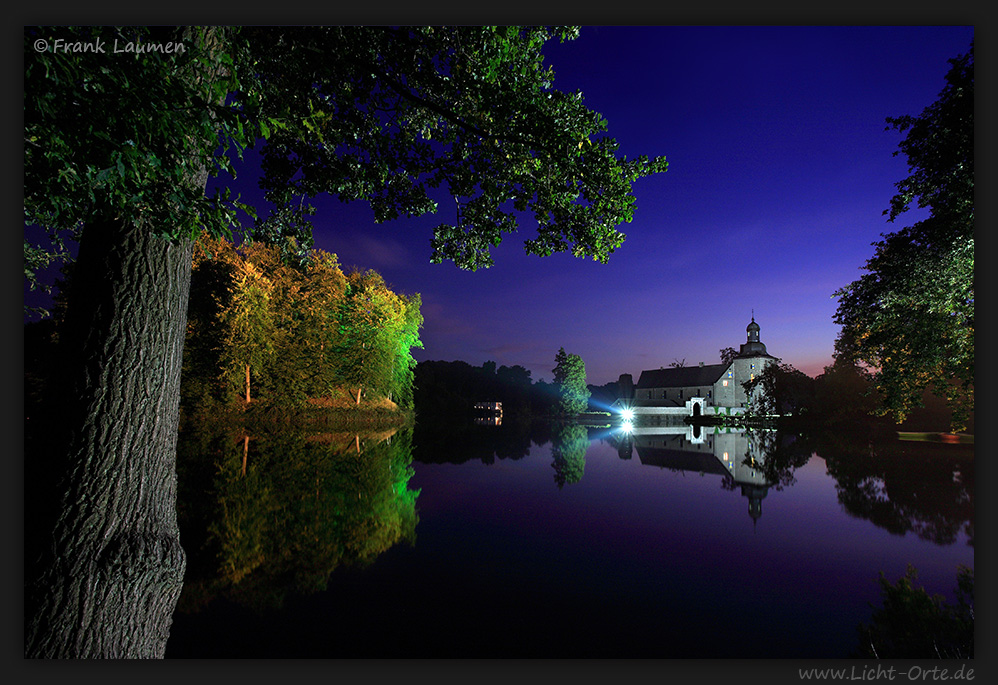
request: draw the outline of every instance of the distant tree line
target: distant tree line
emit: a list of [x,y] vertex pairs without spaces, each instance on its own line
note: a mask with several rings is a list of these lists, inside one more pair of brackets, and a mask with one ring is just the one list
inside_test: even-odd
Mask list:
[[475,414],[474,405],[480,402],[501,402],[504,416],[552,415],[557,408],[558,396],[555,385],[541,380],[533,381],[529,370],[519,365],[497,367],[496,362],[490,360],[477,367],[463,361],[422,361],[415,366],[415,406],[419,416],[446,416],[470,418]]
[[[595,385],[577,382],[573,385],[531,380],[529,371],[520,365],[496,367],[495,361],[488,361],[479,367],[460,361],[423,361],[416,366],[414,395],[417,412],[424,416],[442,415],[472,417],[476,402],[502,402],[504,417],[519,416],[557,417],[575,413],[612,411],[611,405],[622,396],[618,381]],[[749,417],[774,417],[817,425],[833,425],[868,421],[880,418],[885,425],[897,423],[895,418],[882,416],[880,398],[873,373],[862,366],[839,357],[814,378],[779,359],[744,385],[751,396],[755,388],[762,387],[764,391],[749,408]],[[943,400],[926,391],[922,397],[923,407],[913,410],[899,426],[903,429],[934,431],[945,431],[950,427],[951,411]],[[566,363],[570,355],[563,355],[561,350],[556,358]],[[973,415],[968,426],[973,429]]]
[[278,247],[260,242],[238,245],[204,235],[195,246],[181,389],[183,409],[192,411],[257,402],[295,406],[309,401],[330,404],[347,396],[354,405],[366,400],[388,400],[402,407],[412,407],[415,362],[410,349],[423,346],[417,334],[422,323],[420,296],[395,293],[375,271],[342,272],[334,254],[312,249],[304,258],[289,261]]
[[529,370],[519,365],[497,367],[495,361],[485,361],[480,368],[463,361],[425,361],[417,364],[415,383],[415,403],[417,411],[424,416],[447,415],[474,415],[476,403],[501,402],[504,416],[533,416],[570,417],[586,412],[591,406],[591,387],[586,384],[585,364],[579,355],[567,353],[562,346],[555,356],[554,380],[551,384],[541,380],[533,381]]

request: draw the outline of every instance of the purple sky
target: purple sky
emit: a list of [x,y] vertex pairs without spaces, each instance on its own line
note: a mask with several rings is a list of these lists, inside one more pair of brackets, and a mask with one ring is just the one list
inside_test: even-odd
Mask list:
[[[429,262],[431,229],[450,215],[375,224],[369,207],[320,198],[315,221],[315,246],[337,254],[342,265],[377,269],[394,290],[422,295],[424,349],[413,351],[417,360],[462,360],[477,366],[486,361],[527,367],[535,380],[550,380],[559,347],[584,358],[589,383],[601,384],[684,359],[687,365],[719,362],[718,350],[742,344],[753,309],[769,352],[814,377],[830,362],[836,335],[834,291],[859,277],[879,235],[913,223],[922,216],[912,211],[889,225],[882,213],[907,169],[904,157],[893,157],[902,134],[886,130],[885,117],[920,113],[942,90],[949,59],[968,51],[974,27],[857,27],[584,27],[577,41],[547,46],[547,62],[555,68],[555,88],[583,91],[588,106],[603,114],[624,155],[666,155],[670,170],[635,183],[636,207],[633,223],[620,227],[628,237],[605,265],[561,255],[541,258],[524,255],[523,242],[534,230],[529,221],[493,251],[496,266],[473,273]],[[244,172],[238,182],[253,188],[255,179]]]
[[858,278],[881,233],[900,229],[920,217],[911,211],[891,226],[882,214],[907,168],[904,158],[891,156],[903,136],[886,128],[885,117],[920,113],[942,90],[949,59],[968,51],[973,27],[907,27],[584,27],[578,40],[546,49],[558,89],[583,91],[587,105],[603,114],[624,155],[666,155],[670,170],[635,183],[636,209],[633,222],[622,227],[628,238],[605,265],[561,255],[541,258],[524,255],[521,241],[534,230],[529,223],[494,251],[496,266],[472,273],[429,262],[431,227],[442,220],[439,216],[374,225],[369,208],[329,202],[316,215],[316,246],[337,253],[342,263],[377,269],[396,290],[422,293],[424,324],[416,360],[463,360],[477,366],[488,360],[529,368],[534,379],[550,380],[559,347],[584,358],[589,383],[601,384],[684,359],[687,365],[719,362],[718,350],[745,342],[745,328],[754,312],[769,352],[814,377],[830,362],[836,335],[834,291]]

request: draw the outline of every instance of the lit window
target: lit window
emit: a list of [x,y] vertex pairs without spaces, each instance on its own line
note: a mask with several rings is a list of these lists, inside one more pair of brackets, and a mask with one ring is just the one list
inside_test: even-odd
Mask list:
[[728,382],[727,380],[723,380],[723,386],[726,387],[728,386]]

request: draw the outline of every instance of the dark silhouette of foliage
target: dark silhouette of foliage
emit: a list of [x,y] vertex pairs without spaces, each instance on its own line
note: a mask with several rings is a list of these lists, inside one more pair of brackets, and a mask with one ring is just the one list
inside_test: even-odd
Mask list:
[[814,402],[814,380],[791,365],[776,359],[776,362],[765,366],[762,372],[756,375],[751,380],[744,383],[747,396],[753,398],[749,408],[750,413],[761,416],[796,416],[808,413]]
[[937,100],[917,115],[888,118],[889,127],[908,133],[895,154],[905,154],[911,174],[896,184],[899,192],[890,200],[889,221],[893,221],[914,202],[930,211],[930,218],[885,236],[864,268],[868,273],[834,294],[840,300],[834,321],[842,327],[835,345],[837,357],[869,366],[881,402],[877,411],[893,416],[900,424],[920,403],[926,388],[947,400],[953,410],[952,429],[962,430],[974,405],[974,52],[972,43],[968,54],[952,59],[945,86]]
[[860,638],[859,651],[862,657],[884,659],[974,659],[974,570],[960,566],[957,579],[957,605],[950,605],[939,595],[931,596],[921,587],[916,587],[917,570],[909,564],[904,576],[892,584],[881,572],[880,581],[883,605],[875,610],[870,624],[864,624],[859,627]]
[[496,367],[496,362],[489,360],[477,368],[463,361],[430,361],[418,362],[414,371],[414,404],[418,415],[426,417],[448,417],[466,421],[475,415],[474,405],[479,402],[501,402],[504,421],[512,417],[546,416],[551,414],[556,401],[550,385],[542,381],[532,382],[530,371],[520,365]]
[[719,356],[722,363],[730,364],[738,354],[737,350],[731,347],[727,347],[719,350]]
[[920,538],[942,545],[953,544],[962,530],[968,536],[968,544],[974,545],[975,470],[972,445],[963,446],[923,442],[900,441],[892,431],[877,433],[868,426],[859,426],[848,434],[841,429],[810,434],[809,443],[825,460],[829,474],[835,479],[839,502],[852,515],[869,521],[895,535],[915,534]]

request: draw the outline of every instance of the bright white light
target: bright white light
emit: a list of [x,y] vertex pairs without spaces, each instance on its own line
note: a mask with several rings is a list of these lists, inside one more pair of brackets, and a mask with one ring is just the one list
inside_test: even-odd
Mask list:
[[630,422],[634,418],[634,414],[633,410],[629,409],[623,409],[621,413],[622,420]]
[[621,428],[623,432],[627,432],[628,433],[632,431],[633,430],[633,426],[631,422],[630,421],[626,421],[622,424]]

